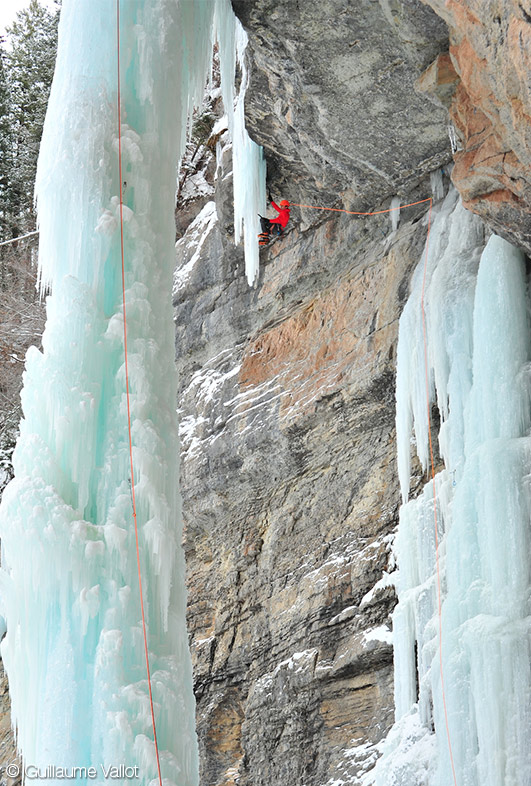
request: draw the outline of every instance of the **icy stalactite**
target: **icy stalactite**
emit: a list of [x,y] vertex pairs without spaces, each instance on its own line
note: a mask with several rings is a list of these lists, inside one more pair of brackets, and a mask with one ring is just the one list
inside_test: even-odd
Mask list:
[[430,186],[433,200],[438,201],[444,197],[444,191],[443,170],[440,168],[430,173]]
[[[448,403],[450,392],[454,398],[453,415],[455,419],[463,419],[464,396],[470,384],[470,365],[474,287],[480,254],[484,244],[481,222],[458,203],[456,191],[452,189],[442,204],[434,209],[429,241],[429,252],[426,270],[425,310],[428,334],[429,395],[432,401],[435,395],[444,421],[449,417]],[[418,455],[424,469],[428,469],[428,429],[423,330],[420,304],[424,266],[424,256],[413,275],[410,297],[402,313],[397,354],[397,435],[399,479],[404,502],[408,497],[410,472],[410,437],[413,430]],[[454,441],[458,440],[463,428],[462,422],[452,432]],[[458,459],[452,457],[451,463],[452,469]],[[451,375],[449,365],[451,356],[452,360]],[[452,309],[445,301],[451,301]]]
[[[37,188],[40,228],[41,287],[51,289],[42,354],[34,348],[28,353],[23,400],[24,418],[14,458],[15,479],[5,492],[1,510],[2,567],[0,589],[8,632],[1,649],[10,681],[13,720],[26,764],[42,768],[96,766],[99,782],[103,782],[102,765],[139,765],[142,785],[157,777],[143,648],[130,479],[124,361],[120,237],[120,184],[118,178],[118,135],[122,143],[125,286],[135,488],[153,693],[164,783],[195,784],[198,778],[191,668],[185,624],[184,562],[181,548],[173,326],[171,301],[175,230],[173,217],[177,162],[185,147],[187,123],[194,106],[200,106],[211,63],[215,26],[238,29],[228,0],[197,3],[123,0],[120,10],[122,125],[118,129],[116,12],[114,2],[63,0],[58,59],[40,155]],[[243,133],[234,128],[235,146]]]
[[264,215],[266,207],[265,183],[266,179],[266,166],[262,148],[250,139],[245,127],[244,100],[248,82],[248,72],[245,64],[244,53],[247,42],[247,35],[238,21],[237,26],[237,52],[242,75],[241,86],[234,114],[234,127],[233,168],[235,203],[234,207],[235,219],[235,241],[239,242],[243,233],[246,264],[246,272],[249,284],[253,284],[258,274],[258,246],[256,240],[260,227],[259,214]]
[[392,231],[396,231],[398,227],[400,219],[400,211],[401,201],[400,197],[396,196],[392,198],[390,208],[391,212],[389,214],[391,223]]
[[[246,273],[249,285],[255,283],[258,274],[259,258],[259,250],[257,236],[260,230],[259,214],[264,215],[266,208],[266,166],[263,149],[250,139],[245,127],[244,105],[249,76],[245,60],[245,53],[248,37],[239,21],[235,18],[228,0],[217,0],[215,25],[216,33],[220,47],[220,64],[223,102],[227,115],[230,138],[233,142],[234,231],[236,244],[244,239]],[[236,97],[234,88],[236,62],[241,70],[240,88]]]
[[[461,207],[454,192],[447,197],[433,221],[427,269],[425,307],[426,314],[430,400],[438,406],[442,420],[439,441],[445,468],[436,475],[436,487],[442,602],[442,663],[449,734],[458,785],[525,786],[531,776],[531,755],[528,742],[531,729],[529,520],[530,507],[529,462],[531,457],[530,426],[529,363],[531,355],[526,274],[523,255],[499,237],[492,236],[483,251],[481,223]],[[402,507],[396,544],[398,604],[394,614],[396,724],[382,747],[383,755],[367,783],[442,786],[453,783],[441,684],[439,623],[435,563],[435,531],[432,482],[428,483],[420,496]],[[413,432],[420,461],[427,465],[426,385],[420,303],[424,259],[413,278],[411,294],[400,323],[397,392],[397,422],[402,493],[407,498],[409,486],[409,454]]]

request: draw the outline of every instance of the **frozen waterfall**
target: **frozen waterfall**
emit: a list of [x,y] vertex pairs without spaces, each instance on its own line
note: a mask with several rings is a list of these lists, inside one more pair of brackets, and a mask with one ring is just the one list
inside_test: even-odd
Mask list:
[[442,463],[436,474],[442,612],[439,631],[438,594],[436,577],[433,487],[430,481],[418,497],[409,501],[411,433],[423,468],[428,469],[428,430],[425,361],[420,301],[424,268],[424,256],[413,278],[411,294],[400,321],[397,388],[397,423],[400,479],[404,501],[396,543],[398,604],[394,613],[395,685],[396,723],[382,746],[383,756],[365,782],[385,786],[486,786],[528,786],[531,776],[530,571],[529,567],[531,486],[530,473],[531,448],[529,290],[523,254],[499,237],[492,236],[484,248],[482,222],[462,207],[453,189],[435,212],[427,259],[425,303],[430,401],[437,406],[441,416],[439,443]]
[[[58,59],[40,154],[37,187],[40,228],[41,287],[50,289],[42,354],[34,348],[28,353],[23,394],[24,419],[14,458],[15,478],[5,492],[0,514],[2,553],[0,596],[8,631],[1,650],[8,674],[19,747],[35,782],[56,783],[48,768],[96,767],[96,775],[77,775],[76,782],[105,782],[103,767],[139,767],[136,783],[149,784],[157,775],[142,632],[132,508],[124,360],[120,234],[119,134],[121,138],[126,303],[134,472],[142,573],[158,745],[165,785],[197,783],[197,760],[191,668],[185,624],[184,564],[180,541],[174,340],[171,301],[175,230],[173,217],[177,163],[185,145],[187,124],[194,106],[200,106],[212,61],[213,39],[219,38],[227,100],[233,102],[234,57],[243,58],[244,37],[228,0],[189,2],[154,0],[120,0],[121,129],[117,119],[117,16],[114,2],[64,0],[60,22]],[[254,216],[262,207],[264,166],[260,150],[246,136],[242,117],[243,95],[226,110],[232,119],[238,222],[254,233]],[[248,250],[248,278],[255,279],[258,246],[255,259]],[[131,782],[127,776],[112,782]]]

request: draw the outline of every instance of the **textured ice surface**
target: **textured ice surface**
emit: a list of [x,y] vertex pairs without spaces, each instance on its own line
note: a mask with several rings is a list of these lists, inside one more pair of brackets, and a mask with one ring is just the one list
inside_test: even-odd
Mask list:
[[438,169],[431,173],[430,174],[430,184],[432,195],[433,200],[436,201],[443,199],[444,195],[443,169]]
[[[237,40],[241,59],[242,45],[229,1],[175,2],[124,0],[121,5],[122,124],[117,121],[117,58],[115,5],[107,0],[64,0],[60,22],[58,62],[45,126],[37,178],[41,284],[51,288],[42,353],[33,348],[28,354],[23,395],[24,420],[14,458],[15,478],[5,492],[1,510],[2,565],[0,595],[8,631],[1,650],[10,681],[13,720],[25,762],[40,768],[96,766],[99,782],[104,782],[100,766],[139,765],[141,785],[157,777],[143,647],[131,496],[125,386],[120,241],[119,135],[122,143],[125,276],[134,473],[144,594],[158,740],[165,785],[197,783],[197,752],[191,670],[185,625],[184,571],[177,478],[178,448],[171,297],[175,230],[173,216],[177,162],[184,149],[188,119],[194,106],[200,106],[211,63],[215,27],[233,30],[232,53],[221,52],[222,58],[233,57]],[[211,206],[200,220],[212,221]]]
[[[435,213],[430,242],[425,291],[430,401],[438,406],[442,422],[438,439],[445,468],[436,475],[439,550],[442,593],[442,633],[440,637],[435,568],[435,536],[433,486],[429,483],[418,498],[403,504],[395,547],[399,571],[396,580],[399,601],[393,617],[396,723],[382,748],[384,754],[366,782],[385,786],[447,786],[453,782],[441,684],[441,656],[450,739],[458,786],[527,786],[531,781],[531,724],[529,527],[530,503],[529,464],[531,458],[529,380],[530,343],[528,286],[523,255],[499,237],[492,236],[483,250],[481,222],[463,209],[452,191]],[[408,496],[412,433],[423,465],[428,466],[426,382],[420,303],[424,264],[422,259],[412,281],[411,295],[400,322],[397,391],[397,422],[400,480],[405,500]]]
[[392,198],[390,206],[391,211],[389,214],[391,223],[392,231],[396,231],[398,227],[400,218],[400,211],[401,201],[399,197],[396,196]]
[[[220,64],[223,101],[227,116],[230,137],[233,141],[233,171],[235,234],[235,242],[239,243],[243,236],[244,240],[246,275],[250,286],[254,283],[258,274],[259,256],[257,237],[260,230],[259,214],[265,215],[266,205],[266,166],[262,148],[251,140],[245,128],[244,103],[248,80],[248,75],[244,54],[247,43],[247,35],[240,23],[234,16],[229,0],[216,0],[215,25],[220,47]],[[237,62],[241,72],[240,88],[237,97],[234,90],[234,77]]]

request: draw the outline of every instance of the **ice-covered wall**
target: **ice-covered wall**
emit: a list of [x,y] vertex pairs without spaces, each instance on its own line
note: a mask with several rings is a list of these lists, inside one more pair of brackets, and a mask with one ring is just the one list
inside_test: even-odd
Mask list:
[[[125,282],[134,475],[148,641],[162,773],[166,783],[194,784],[198,777],[191,670],[185,624],[184,568],[179,513],[174,336],[171,302],[175,228],[173,219],[177,162],[184,148],[188,120],[194,106],[200,106],[212,59],[212,45],[218,31],[229,31],[228,44],[235,51],[236,22],[228,0],[194,3],[157,0],[120,0],[121,129],[117,113],[117,6],[107,0],[64,0],[60,23],[58,60],[40,154],[37,188],[40,229],[40,265],[42,288],[51,287],[42,354],[34,348],[28,354],[23,395],[24,418],[14,458],[15,479],[5,492],[1,510],[2,567],[0,593],[8,633],[1,648],[10,683],[13,719],[26,765],[39,768],[39,780],[50,782],[46,767],[97,767],[97,781],[104,780],[100,766],[139,765],[141,784],[157,777],[141,624],[130,471],[124,355],[120,212],[124,222]],[[120,211],[119,138],[121,134],[123,207]],[[244,217],[258,205],[244,193]],[[222,61],[230,59],[220,32]],[[225,78],[234,79],[234,66]]]
[[[441,413],[439,444],[444,466],[435,477],[437,508],[441,613],[439,619],[433,484],[428,483],[418,498],[403,504],[396,543],[398,604],[394,613],[395,685],[396,723],[383,747],[383,756],[368,781],[383,786],[446,785],[475,786],[526,786],[531,776],[531,692],[529,620],[530,411],[529,364],[531,352],[528,285],[524,255],[499,237],[491,236],[485,248],[481,222],[462,207],[453,190],[437,211],[431,232],[426,272],[425,306],[429,395]],[[429,465],[426,375],[421,304],[424,258],[415,272],[409,301],[401,318],[398,349],[397,422],[400,478],[404,500],[408,500],[411,435],[425,470]]]

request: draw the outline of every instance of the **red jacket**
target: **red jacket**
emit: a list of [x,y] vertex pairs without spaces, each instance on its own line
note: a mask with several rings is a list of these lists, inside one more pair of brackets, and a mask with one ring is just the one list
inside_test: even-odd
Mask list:
[[290,211],[288,207],[284,208],[279,207],[274,201],[271,201],[271,205],[277,210],[278,214],[276,218],[270,220],[271,223],[275,223],[280,224],[282,228],[285,228],[289,220],[290,216]]

